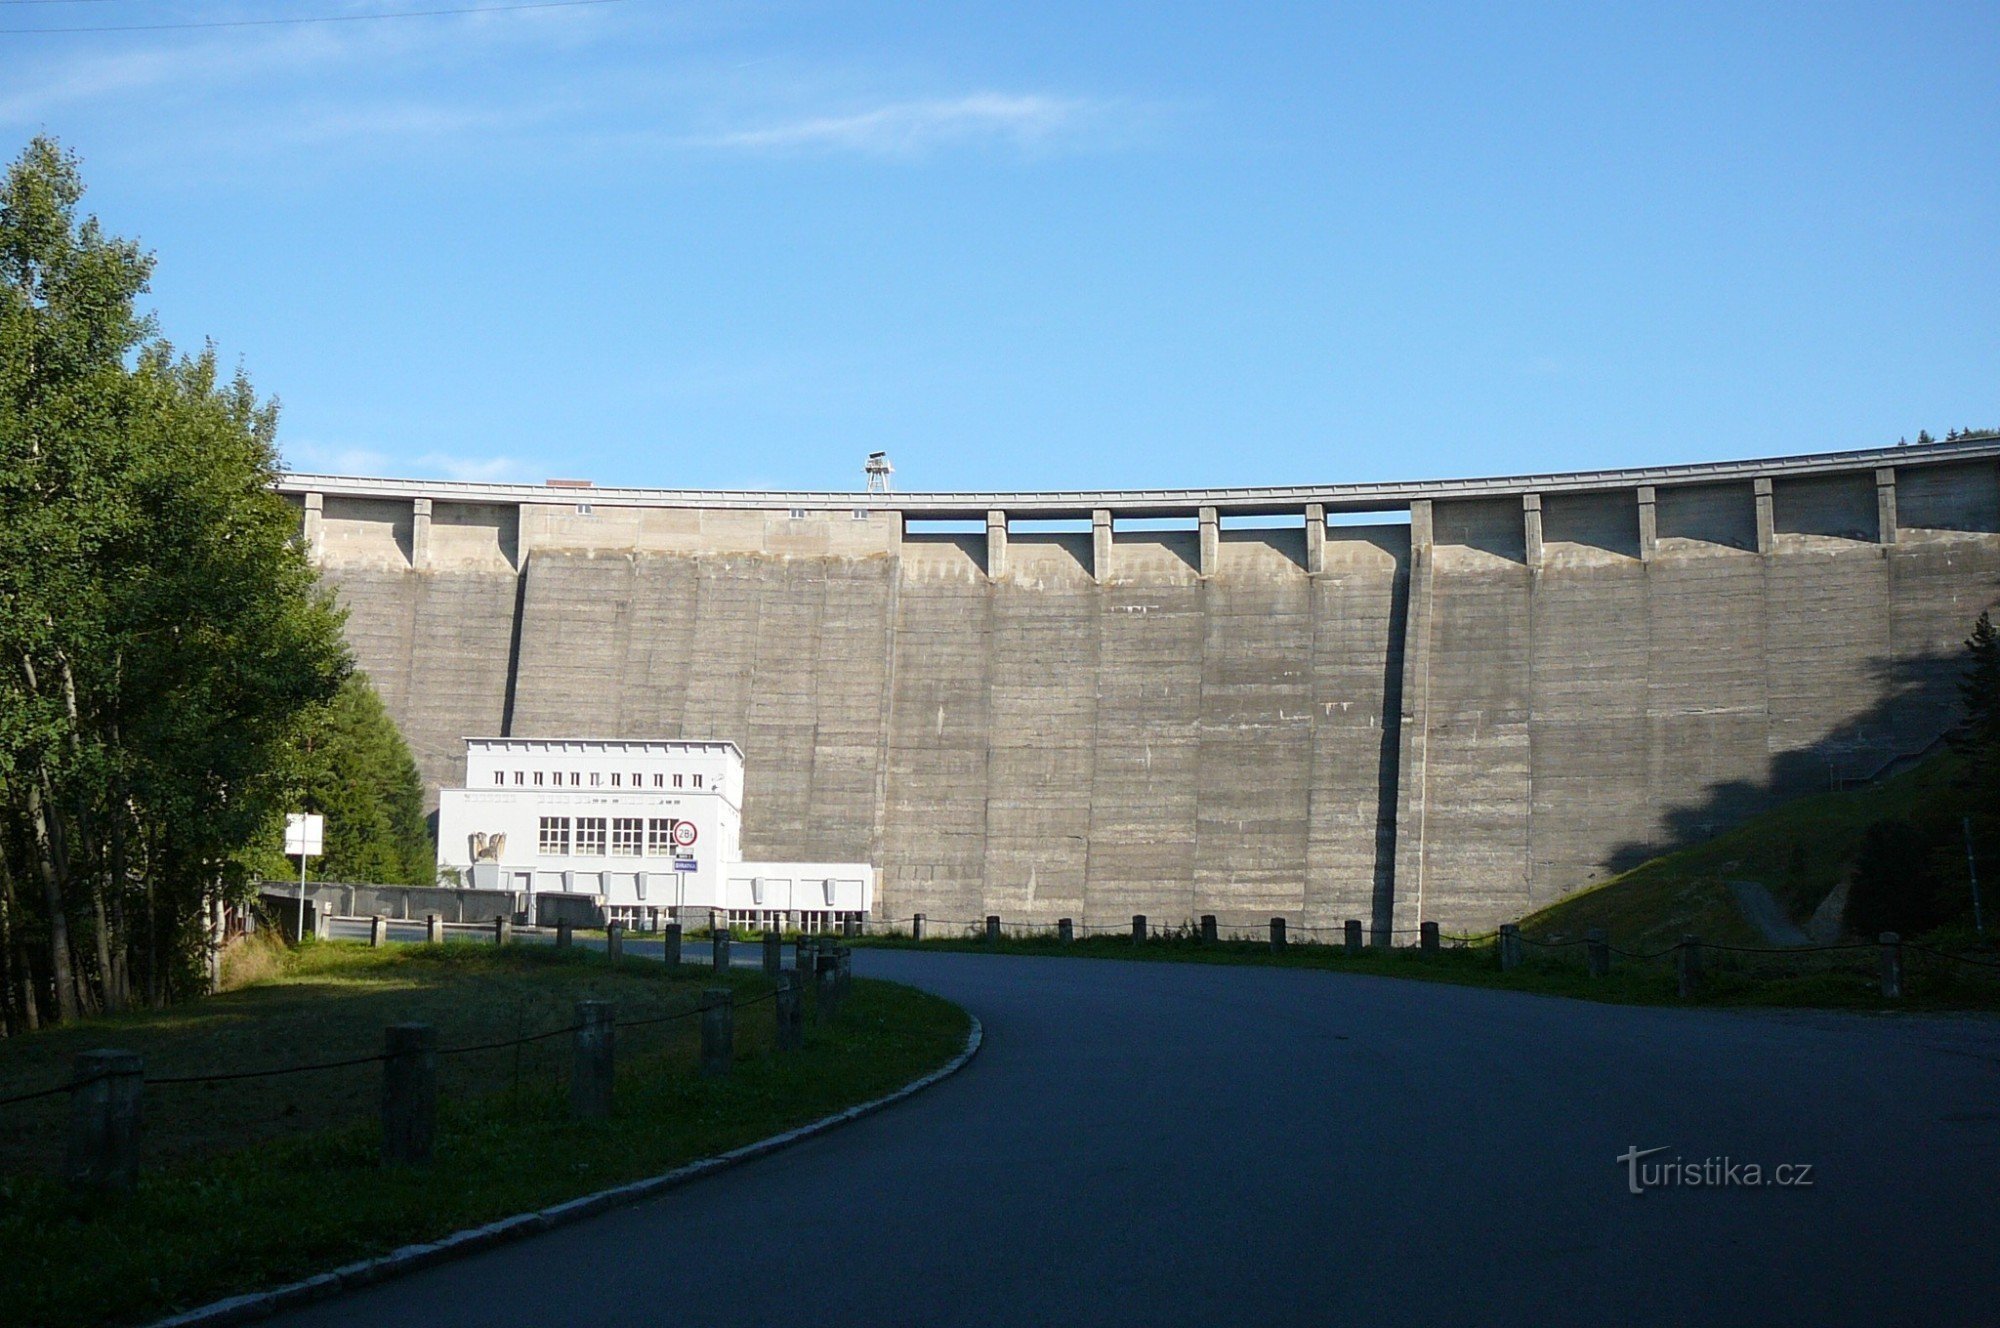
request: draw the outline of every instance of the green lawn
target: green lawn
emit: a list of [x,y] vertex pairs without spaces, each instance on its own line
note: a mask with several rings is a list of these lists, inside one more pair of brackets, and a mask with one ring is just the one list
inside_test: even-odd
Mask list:
[[[711,1156],[885,1093],[941,1065],[962,1047],[969,1020],[955,1005],[895,984],[857,980],[838,1020],[808,1026],[805,1050],[780,1056],[771,1049],[775,1007],[768,999],[738,1011],[734,1073],[718,1081],[697,1076],[698,1019],[620,1028],[615,1116],[605,1123],[571,1121],[564,1089],[571,1042],[565,1034],[523,1047],[441,1059],[438,1157],[421,1170],[385,1170],[378,1164],[379,1065],[193,1087],[147,1086],[144,1179],[129,1197],[79,1201],[55,1180],[67,1103],[60,1097],[0,1111],[0,1322],[11,1326],[138,1322],[236,1292],[276,1284]],[[627,958],[615,971],[599,953],[477,944],[372,948],[338,943],[305,946],[275,978],[183,1008],[125,1016],[0,1042],[0,1098],[64,1080],[75,1051],[109,1045],[141,1051],[150,1077],[236,1071],[378,1053],[386,1023],[430,1021],[447,1049],[566,1027],[580,998],[613,1000],[621,1024],[691,1008],[715,975],[670,976],[658,961]],[[769,993],[761,974],[729,974],[740,1004]]]

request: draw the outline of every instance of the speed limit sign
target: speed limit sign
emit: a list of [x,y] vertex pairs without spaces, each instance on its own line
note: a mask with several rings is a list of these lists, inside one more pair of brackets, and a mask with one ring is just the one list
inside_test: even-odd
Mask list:
[[678,846],[684,848],[693,846],[697,839],[697,828],[689,821],[677,821],[673,827],[672,834],[673,842]]

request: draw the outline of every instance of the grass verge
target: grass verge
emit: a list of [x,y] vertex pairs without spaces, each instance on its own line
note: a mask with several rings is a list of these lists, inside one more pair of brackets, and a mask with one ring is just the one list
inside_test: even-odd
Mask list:
[[[1,1112],[0,1323],[25,1327],[138,1322],[235,1293],[270,1286],[709,1157],[886,1093],[943,1064],[962,1047],[969,1020],[955,1005],[896,984],[858,980],[837,1021],[808,1025],[806,1048],[780,1057],[772,1051],[773,1004],[738,1009],[735,1070],[726,1079],[699,1078],[697,1019],[619,1029],[615,1115],[602,1123],[571,1120],[565,1099],[569,1038],[441,1059],[437,1158],[426,1168],[387,1171],[379,1165],[379,1065],[197,1086],[147,1086],[147,1170],[133,1194],[103,1201],[75,1198],[51,1174],[67,1105],[61,1097]],[[297,951],[279,977],[185,1008],[107,1019],[0,1044],[0,1097],[64,1080],[74,1051],[109,1044],[141,1051],[150,1077],[244,1070],[378,1053],[384,1024],[414,1020],[437,1024],[442,1047],[466,1046],[567,1026],[576,999],[612,999],[622,1023],[687,1009],[716,975],[670,976],[659,962],[629,958],[616,968],[589,952],[471,945],[368,947],[324,943]],[[761,974],[729,975],[740,1005],[769,990]]]
[[1625,1004],[1795,1007],[1865,1010],[2000,1010],[2000,971],[1968,968],[1907,951],[1905,998],[1892,1003],[1879,996],[1876,951],[1867,949],[1816,954],[1744,955],[1705,950],[1701,994],[1687,1001],[1679,998],[1671,955],[1644,962],[1615,957],[1610,976],[1596,980],[1587,975],[1582,946],[1528,947],[1524,964],[1503,974],[1492,942],[1447,947],[1428,957],[1415,947],[1369,948],[1350,956],[1343,946],[1295,942],[1275,954],[1266,942],[1220,940],[1210,945],[1183,933],[1166,935],[1137,944],[1128,937],[1083,937],[1065,945],[1051,933],[1013,934],[993,944],[974,937],[942,937],[918,942],[894,933],[850,940],[856,946],[1098,959],[1134,962],[1180,962],[1316,969],[1495,988]]

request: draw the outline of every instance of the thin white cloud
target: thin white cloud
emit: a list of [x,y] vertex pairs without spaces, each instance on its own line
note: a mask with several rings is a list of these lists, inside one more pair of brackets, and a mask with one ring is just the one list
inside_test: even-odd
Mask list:
[[469,456],[432,451],[415,456],[395,455],[373,448],[330,446],[307,442],[286,445],[283,459],[286,469],[307,473],[368,477],[427,478],[494,482],[527,480],[533,467],[512,456]]
[[692,140],[698,146],[759,150],[832,149],[887,155],[908,155],[950,144],[983,139],[1008,141],[1021,146],[1037,145],[1075,128],[1100,108],[1085,100],[1044,95],[982,92],[959,97],[904,100],[846,114],[819,116],[731,131]]

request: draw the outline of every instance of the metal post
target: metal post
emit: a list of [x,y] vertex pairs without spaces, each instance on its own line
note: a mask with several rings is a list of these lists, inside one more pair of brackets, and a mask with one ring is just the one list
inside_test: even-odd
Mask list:
[[431,1161],[434,1147],[437,1094],[437,1030],[426,1023],[390,1025],[386,1031],[381,1103],[382,1161],[386,1166],[417,1165]]
[[573,925],[569,919],[559,919],[556,928],[555,946],[559,949],[566,949],[571,947],[573,942]]
[[1132,915],[1131,925],[1132,929],[1132,939],[1137,943],[1144,943],[1147,939],[1147,916],[1142,914]]
[[1361,955],[1364,946],[1363,925],[1359,920],[1349,919],[1344,924],[1344,940],[1346,953],[1351,956]]
[[1074,921],[1069,918],[1063,918],[1058,920],[1058,937],[1059,943],[1067,945],[1074,941]]
[[[1510,971],[1518,967],[1521,961],[1521,942],[1518,924],[1512,923],[1500,924],[1498,931],[1498,949],[1500,966],[1503,972]],[[1350,926],[1358,928],[1358,924],[1350,923]]]
[[387,937],[386,926],[386,919],[380,915],[376,915],[371,918],[370,927],[370,947],[382,947],[386,942]]
[[1881,995],[1886,999],[1901,999],[1903,995],[1903,963],[1900,936],[1894,932],[1884,932],[1879,935],[1880,955],[1880,983]]
[[605,1001],[587,1000],[576,1003],[576,1025],[573,1044],[573,1063],[570,1090],[571,1114],[579,1119],[598,1119],[610,1116],[614,1074],[614,1028],[612,1003]]
[[1200,920],[1200,936],[1203,943],[1208,944],[1215,944],[1218,938],[1218,932],[1217,919],[1215,915],[1203,915]]
[[704,990],[701,1024],[701,1074],[706,1077],[720,1077],[729,1075],[733,1061],[733,990],[726,987],[715,987]]
[[677,922],[670,922],[664,927],[663,944],[663,960],[670,971],[678,970],[682,961],[682,925]]
[[765,929],[762,938],[762,962],[764,974],[775,977],[782,971],[782,933],[775,929]]
[[1602,928],[1593,928],[1586,931],[1586,950],[1588,975],[1592,978],[1607,978],[1611,968],[1611,957],[1607,930]]
[[142,1122],[143,1059],[135,1052],[108,1049],[79,1053],[73,1060],[73,1083],[65,1176],[70,1187],[81,1190],[129,1190],[135,1184],[139,1169],[139,1141]]
[[1434,957],[1440,952],[1440,941],[1439,924],[1435,921],[1425,921],[1420,924],[1420,953],[1426,957]]
[[1000,940],[1001,932],[1001,918],[997,915],[988,915],[985,920],[985,938],[988,943],[996,943]]
[[731,965],[731,955],[732,933],[726,928],[711,930],[711,956],[713,969],[718,973],[727,971]]
[[794,1051],[802,1047],[802,1006],[799,974],[792,971],[780,971],[776,976],[777,985],[776,1002],[776,1046],[778,1051]]
[[920,942],[925,939],[926,914],[918,913],[913,916],[912,923],[912,939]]
[[300,880],[298,902],[298,933],[297,940],[302,943],[304,932],[304,921],[306,906],[307,856],[303,851],[300,855]]
[[1678,995],[1684,999],[1695,997],[1698,992],[1701,974],[1701,944],[1698,936],[1690,934],[1683,936],[1676,950],[1676,963]]
[[1287,925],[1285,917],[1272,917],[1269,924],[1269,938],[1270,948],[1273,953],[1278,953],[1285,950],[1287,943]]

